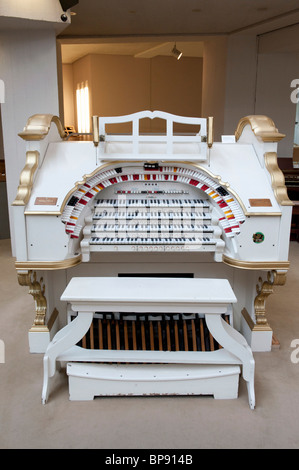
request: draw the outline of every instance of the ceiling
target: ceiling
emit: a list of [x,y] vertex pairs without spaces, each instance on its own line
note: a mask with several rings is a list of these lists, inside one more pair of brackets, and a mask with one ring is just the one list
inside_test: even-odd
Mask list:
[[203,52],[203,40],[210,36],[219,35],[225,35],[241,32],[245,33],[249,31],[261,34],[294,24],[299,23],[299,15],[298,0],[162,0],[79,0],[79,3],[71,8],[71,24],[65,28],[58,38],[62,46],[62,63],[70,63],[89,53],[106,54],[124,54],[142,58],[148,58],[157,55],[170,55],[175,41],[178,49],[183,50],[184,56],[201,57]]
[[[129,55],[138,58],[151,58],[160,55],[172,55],[172,52],[175,42],[139,42],[103,43],[63,44],[61,49],[62,63],[69,64],[88,54],[108,54]],[[176,42],[177,49],[183,52],[184,57],[203,57],[203,41],[197,41],[195,42]]]

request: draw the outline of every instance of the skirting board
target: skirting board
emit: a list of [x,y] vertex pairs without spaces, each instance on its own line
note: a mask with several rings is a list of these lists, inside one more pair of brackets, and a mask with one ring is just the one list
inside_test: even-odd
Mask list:
[[166,395],[212,395],[216,399],[234,399],[238,397],[240,366],[222,365],[152,364],[111,364],[67,363],[67,374],[69,378],[69,396],[71,401],[83,401],[92,400],[98,396],[143,396]]

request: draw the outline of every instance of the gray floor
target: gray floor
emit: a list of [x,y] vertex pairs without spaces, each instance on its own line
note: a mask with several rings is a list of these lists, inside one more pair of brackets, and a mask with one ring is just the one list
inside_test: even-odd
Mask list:
[[0,363],[0,449],[77,449],[81,448],[90,449],[226,449],[239,448],[250,449],[299,448],[299,364],[292,362],[291,353],[296,351],[291,345],[292,340],[299,338],[299,308],[298,304],[299,276],[299,244],[292,241],[290,251],[291,266],[285,287],[275,287],[275,293],[268,298],[268,318],[275,333],[280,342],[280,348],[268,353],[255,353],[256,369],[256,410],[249,410],[245,383],[240,380],[239,397],[235,400],[215,400],[209,397],[100,398],[90,402],[69,402],[67,382],[64,372],[55,377],[50,401],[44,407],[41,403],[42,371],[42,355],[33,355],[28,352],[27,332],[33,321],[33,300],[26,287],[19,286],[14,266],[14,260],[11,256],[9,240],[0,240],[0,290],[1,294],[0,339],[5,343],[5,363]]

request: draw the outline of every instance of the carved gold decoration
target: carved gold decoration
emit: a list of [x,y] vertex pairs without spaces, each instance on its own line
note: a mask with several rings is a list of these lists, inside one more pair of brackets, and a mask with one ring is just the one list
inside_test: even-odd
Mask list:
[[27,123],[22,132],[18,134],[21,138],[27,141],[36,141],[44,139],[49,132],[52,122],[56,124],[59,134],[61,138],[65,138],[67,136],[60,120],[57,116],[50,114],[35,114],[28,119]]
[[245,261],[231,258],[224,254],[223,257],[223,262],[228,265],[241,269],[256,270],[287,270],[290,265],[290,261]]
[[36,276],[36,272],[32,272],[31,270],[24,273],[18,273],[18,281],[21,286],[29,286],[29,293],[33,296],[35,303],[36,316],[33,324],[30,331],[49,331],[47,325],[45,324],[45,320],[47,308],[47,303],[46,299],[44,295],[45,291],[45,287],[43,283],[43,277],[37,282]]
[[[49,132],[52,122],[56,124],[60,137],[64,138],[66,135],[61,122],[58,117],[50,114],[35,114],[29,118],[23,132],[19,133],[20,137],[27,141],[36,141],[44,139]],[[26,162],[20,176],[20,182],[18,188],[16,197],[13,203],[14,206],[23,206],[27,204],[32,190],[33,182],[35,172],[38,166],[39,158],[39,151],[26,151]]]
[[266,301],[270,294],[272,294],[274,290],[274,286],[281,286],[285,284],[286,280],[286,272],[269,271],[267,274],[267,280],[263,282],[263,279],[260,277],[258,281],[260,283],[256,285],[257,295],[254,301],[255,315],[256,319],[256,323],[252,331],[268,331],[272,330],[270,326],[266,317]]
[[264,154],[265,161],[265,165],[271,176],[272,188],[274,192],[276,199],[278,203],[284,206],[292,206],[293,202],[289,199],[285,182],[285,178],[283,173],[280,169],[278,165],[277,158],[277,152],[268,152]]
[[81,253],[80,255],[74,257],[59,261],[31,261],[19,262],[15,262],[15,266],[17,270],[37,270],[35,271],[42,270],[52,270],[67,269],[77,265],[81,263],[82,259]]
[[245,126],[249,124],[252,130],[256,137],[260,137],[263,142],[278,142],[285,137],[285,134],[281,134],[275,126],[274,122],[268,117],[263,115],[250,115],[243,118],[239,122],[235,134],[236,141],[238,141],[242,133]]
[[26,151],[26,162],[24,167],[20,175],[20,182],[18,188],[16,197],[12,205],[17,206],[22,206],[26,205],[29,199],[31,192],[33,184],[34,175],[38,165],[39,157],[39,151]]

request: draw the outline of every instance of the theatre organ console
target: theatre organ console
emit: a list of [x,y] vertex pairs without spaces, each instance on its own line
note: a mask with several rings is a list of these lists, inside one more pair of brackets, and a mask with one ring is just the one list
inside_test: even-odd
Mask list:
[[[112,368],[121,362],[142,362],[138,354],[145,351],[173,352],[172,363],[184,352],[185,367],[194,352],[201,354],[205,364],[215,364],[215,358],[225,353],[239,358],[227,364],[242,364],[244,369],[254,362],[250,352],[271,350],[273,333],[266,315],[266,299],[276,285],[284,285],[289,264],[288,256],[292,203],[288,198],[283,175],[277,164],[277,144],[284,136],[279,133],[271,119],[265,116],[248,116],[240,120],[234,136],[229,136],[228,142],[213,142],[213,119],[184,118],[157,111],[146,111],[127,116],[115,117],[93,117],[93,141],[72,141],[65,135],[58,117],[50,115],[33,115],[20,135],[27,143],[26,160],[13,206],[16,241],[16,267],[20,285],[28,285],[36,306],[36,317],[29,333],[30,352],[45,352],[45,374],[50,374],[51,360],[69,360],[68,373],[72,379],[81,360],[77,350],[121,351],[110,360]],[[222,336],[215,338],[212,334],[211,306],[205,296],[197,296],[198,309],[180,308],[169,297],[163,301],[158,286],[187,289],[193,279],[202,280],[201,285],[215,286],[215,293],[210,295],[210,302],[221,317],[222,330],[239,341],[246,352],[245,357],[222,344]],[[99,295],[95,298],[89,284],[98,288],[110,279],[115,281],[120,291],[125,282],[131,297],[130,311],[110,310],[119,293],[107,284],[111,305]],[[63,348],[55,355],[53,351],[71,324],[75,325],[81,309],[94,312],[78,335],[71,333],[75,355],[68,356]],[[141,133],[139,129],[144,118],[165,120],[166,132],[162,135]],[[148,293],[153,302],[156,294],[160,308],[136,303],[137,291],[147,287],[154,289]],[[130,134],[108,134],[107,126],[126,122],[133,126]],[[174,123],[191,126],[193,132],[177,134],[173,132]],[[155,360],[150,354],[144,362],[168,363],[164,356]],[[91,281],[82,291],[74,282],[79,279],[84,286],[84,278]],[[85,364],[88,371],[98,377],[101,366],[94,372],[92,364]],[[223,289],[221,309],[216,301],[218,290]],[[252,380],[247,378],[252,408]],[[220,280],[228,282],[231,290],[228,294],[226,284],[216,284]],[[77,291],[85,302],[83,307],[75,295]],[[149,389],[152,393],[162,393],[160,389]],[[214,386],[221,389],[221,381]]]

